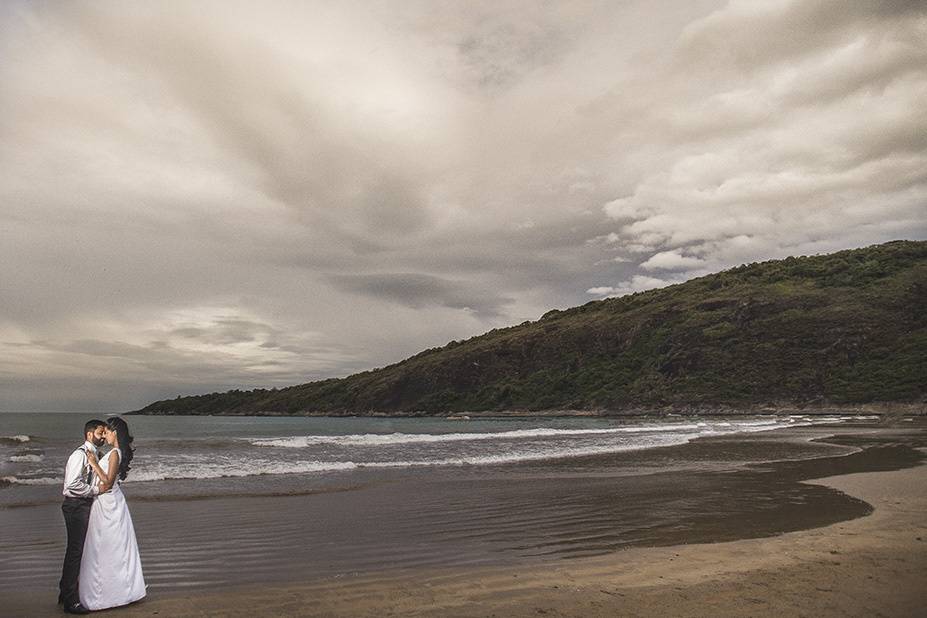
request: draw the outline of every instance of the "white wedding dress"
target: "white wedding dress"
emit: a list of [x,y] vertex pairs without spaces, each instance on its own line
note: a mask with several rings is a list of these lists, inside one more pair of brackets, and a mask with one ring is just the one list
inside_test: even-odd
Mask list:
[[[142,599],[146,594],[146,590],[134,527],[124,495],[117,480],[111,490],[96,497],[92,504],[79,575],[79,595],[81,603],[90,610],[98,610],[125,605]],[[104,470],[108,470],[108,459],[113,452],[122,452],[114,448],[100,460],[99,465]]]

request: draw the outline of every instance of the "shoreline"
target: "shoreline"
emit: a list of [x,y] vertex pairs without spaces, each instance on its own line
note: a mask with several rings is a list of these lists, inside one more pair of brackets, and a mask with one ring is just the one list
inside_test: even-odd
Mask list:
[[922,585],[927,577],[927,488],[927,465],[895,471],[857,473],[805,481],[840,491],[873,505],[874,513],[853,520],[772,537],[703,544],[629,548],[604,557],[571,559],[545,566],[495,567],[400,573],[387,576],[322,581],[291,585],[232,588],[220,594],[181,595],[152,599],[118,611],[120,616],[143,616],[155,614],[244,616],[253,614],[362,616],[403,615],[428,616],[555,616],[674,615],[678,616],[809,615],[867,615],[916,616],[927,602],[927,592]]
[[218,614],[231,616],[256,614],[373,616],[391,614],[425,616],[526,616],[701,615],[732,616],[777,614],[819,616],[873,615],[914,616],[923,610],[927,595],[921,584],[927,580],[927,525],[922,516],[927,510],[927,465],[895,471],[858,473],[805,481],[841,491],[871,504],[876,510],[870,515],[824,527],[787,533],[774,537],[692,545],[626,549],[605,557],[573,559],[554,565],[415,572],[385,578],[379,577],[268,587],[243,587],[217,595],[178,596],[147,601],[119,613],[127,617],[157,614],[186,615]]
[[[133,514],[144,555],[159,556],[146,564],[150,597],[136,606],[111,610],[117,615],[388,615],[458,616],[597,615],[754,615],[769,603],[792,616],[807,600],[788,609],[760,593],[753,605],[718,606],[719,590],[730,592],[728,603],[740,602],[745,579],[768,592],[798,590],[796,598],[820,595],[816,570],[829,573],[849,550],[833,544],[820,564],[764,562],[758,559],[801,555],[807,540],[823,536],[828,544],[843,526],[864,526],[850,536],[867,542],[866,554],[852,558],[854,589],[865,589],[868,577],[900,564],[908,570],[877,584],[893,592],[887,608],[921,589],[908,576],[925,579],[927,555],[917,538],[927,538],[922,516],[927,513],[927,435],[923,422],[824,427],[706,437],[682,445],[511,466],[463,468],[436,476],[413,470],[386,476],[366,488],[312,496],[221,496],[200,500],[134,502]],[[5,517],[26,549],[60,534],[57,504],[7,511]],[[14,615],[58,615],[45,583],[29,589],[8,590],[0,596]],[[907,521],[867,525],[908,500]],[[60,556],[47,553],[18,564],[58,563]],[[861,488],[841,484],[857,476],[871,479]],[[799,538],[797,546],[782,548],[781,539]],[[213,528],[220,520],[226,533],[219,538]],[[904,486],[892,479],[914,475]],[[820,587],[838,590],[834,582]]]
[[[732,473],[664,474],[659,491],[671,491],[670,504],[688,505],[695,496],[716,496],[676,523],[689,524],[681,531],[666,526],[666,508],[639,502],[628,479],[598,476],[610,466],[641,465],[638,455],[595,456],[550,469],[521,468],[519,474],[498,479],[503,488],[528,477],[544,479],[538,498],[555,503],[566,495],[596,497],[595,508],[619,509],[598,522],[573,522],[574,512],[543,534],[581,539],[614,518],[632,513],[645,530],[661,525],[645,544],[618,548],[597,555],[468,563],[462,554],[433,563],[404,564],[391,554],[376,571],[331,570],[313,543],[307,572],[283,555],[279,558],[294,569],[286,580],[228,582],[219,588],[155,589],[149,599],[129,608],[116,609],[114,615],[248,615],[265,613],[289,615],[416,615],[431,616],[540,615],[755,615],[772,600],[755,591],[753,605],[738,605],[744,578],[771,592],[767,579],[777,580],[776,590],[797,590],[795,597],[819,596],[823,592],[806,586],[831,573],[833,557],[850,551],[838,546],[843,526],[864,526],[849,536],[868,542],[865,555],[854,558],[856,583],[902,562],[909,570],[880,585],[893,592],[886,608],[919,590],[906,577],[912,574],[925,580],[924,548],[907,537],[927,538],[922,521],[927,509],[927,466],[909,467],[924,459],[924,428],[871,426],[841,430],[815,439],[851,451],[807,459],[765,459],[807,438],[779,440],[769,433],[727,438],[708,438],[650,453],[648,457],[676,459],[686,452],[685,460],[739,461],[745,452],[763,451],[761,462]],[[206,501],[181,507],[191,512],[205,508],[211,518],[228,516],[243,509],[274,530],[279,530],[260,512],[277,503],[303,520],[312,521],[310,513],[335,499],[331,496],[321,501],[293,496],[268,504],[266,498]],[[374,492],[339,494],[354,508],[377,509],[397,500],[447,497],[414,483],[382,486]],[[757,559],[800,556],[809,542],[820,537],[832,544],[823,563],[761,561]],[[6,604],[22,615],[50,615],[60,613],[35,597],[21,596]],[[477,499],[501,506],[483,474],[476,483],[458,481],[451,493],[477,491]],[[140,533],[151,535],[148,547],[160,553],[166,550],[158,530],[150,516],[140,518]],[[907,501],[907,522],[890,517],[875,527],[861,522],[877,521]],[[363,542],[337,551],[377,552],[383,550]],[[138,516],[151,509],[173,509],[177,506],[139,502]],[[774,511],[759,511],[749,505],[753,500],[775,503]],[[525,535],[511,528],[502,541],[509,546]],[[807,597],[793,607],[776,609],[793,614],[807,603]],[[717,605],[715,597],[727,590],[729,606]],[[512,511],[500,531],[522,518]],[[799,538],[795,547],[781,546],[781,539]],[[857,477],[869,479],[860,486],[844,483]],[[453,528],[468,521],[459,517],[446,522]],[[405,539],[413,547],[423,539],[416,534]],[[797,580],[793,572],[804,569],[806,576]],[[882,533],[891,527],[896,531],[890,539]],[[555,488],[575,487],[565,495]],[[228,567],[248,569],[248,562]],[[828,615],[826,608],[808,615]]]

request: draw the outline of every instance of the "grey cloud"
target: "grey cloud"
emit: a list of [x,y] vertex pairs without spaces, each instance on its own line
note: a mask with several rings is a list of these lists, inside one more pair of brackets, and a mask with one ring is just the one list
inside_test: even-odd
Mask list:
[[366,194],[363,203],[365,211],[365,220],[369,230],[374,233],[400,234],[404,235],[429,227],[429,213],[426,205],[412,183],[401,178],[385,174],[383,177],[374,179],[371,185],[364,190]]
[[[739,263],[758,253],[770,257],[837,249],[887,234],[921,237],[927,227],[918,213],[927,194],[923,140],[925,115],[916,102],[923,94],[927,76],[922,68],[927,52],[923,30],[925,10],[921,3],[732,3],[686,26],[670,55],[645,79],[632,74],[628,87],[616,88],[585,110],[595,118],[640,111],[635,131],[626,133],[625,140],[645,139],[644,133],[665,144],[657,155],[640,157],[650,164],[631,188],[604,205],[605,212],[615,220],[614,243],[641,254],[643,270],[673,263],[666,256],[698,256],[704,267],[692,271],[685,260],[675,259],[677,272],[684,278]],[[655,282],[630,274],[589,288],[602,293],[623,293]]]
[[826,1],[749,3],[704,0],[676,3],[584,1],[540,4],[526,0],[457,2],[303,2],[233,3],[205,0],[195,3],[2,3],[0,18],[0,340],[0,406],[69,407],[69,401],[142,405],[147,399],[223,388],[283,385],[385,365],[421,350],[602,296],[644,289],[738,263],[864,245],[900,237],[927,238],[927,119],[922,103],[927,87],[924,3]]
[[[23,344],[0,343],[0,347],[26,349],[24,359],[44,358],[53,360],[61,373],[44,376],[47,380],[70,382],[76,373],[99,372],[99,380],[119,384],[117,396],[110,400],[126,408],[144,404],[132,389],[156,390],[160,398],[180,389],[201,389],[208,385],[220,385],[224,388],[284,386],[302,381],[325,377],[332,367],[352,366],[355,371],[365,367],[355,361],[356,350],[351,347],[308,342],[298,342],[289,337],[290,344],[263,346],[271,356],[241,355],[224,348],[228,342],[212,341],[208,350],[209,361],[205,362],[199,350],[153,341],[142,344],[94,339],[33,341]],[[28,373],[17,377],[0,364],[0,382],[8,397],[21,388],[23,383],[39,383],[43,376]],[[11,404],[0,397],[0,405]],[[119,371],[109,370],[114,362]],[[27,394],[31,398],[39,394]]]
[[278,335],[277,330],[266,324],[238,318],[220,317],[209,328],[197,327],[182,327],[173,329],[170,334],[218,345],[255,341],[267,337],[273,337]]
[[414,308],[418,308],[430,305],[438,305],[456,309],[465,309],[487,317],[499,316],[501,309],[512,300],[500,295],[496,292],[470,284],[457,281],[452,281],[431,275],[415,273],[385,273],[362,275],[334,275],[329,278],[336,286],[357,293],[384,299]]
[[915,0],[889,0],[849,3],[838,0],[810,0],[798,2],[729,3],[726,7],[690,24],[679,39],[679,58],[688,66],[710,63],[714,67],[732,66],[745,71],[784,62],[791,62],[816,50],[848,42],[872,26],[874,22],[887,22],[893,27],[899,19],[924,15],[927,10],[922,3]]
[[421,36],[429,41],[434,60],[445,76],[482,96],[499,97],[529,80],[534,72],[555,66],[581,42],[582,31],[589,27],[588,19],[589,13],[612,14],[616,11],[612,3],[595,1],[549,4],[539,11],[536,3],[525,0],[486,1],[478,0],[464,4],[449,2],[438,3],[426,1],[403,3],[404,10],[395,11],[392,5],[390,11],[404,27],[411,27]]
[[472,73],[472,78],[480,87],[492,90],[509,86],[521,78],[525,72],[549,63],[557,56],[563,45],[563,33],[557,30],[553,24],[536,24],[519,15],[517,19],[500,23],[491,21],[481,24],[479,31],[466,36],[456,45],[464,64]]
[[[417,188],[415,174],[395,167],[402,162],[403,154],[361,122],[353,123],[337,93],[329,93],[324,84],[335,76],[311,59],[288,53],[256,37],[243,35],[235,28],[198,28],[205,15],[189,6],[170,13],[136,5],[115,11],[97,5],[76,6],[66,17],[69,22],[84,26],[78,31],[109,62],[155,81],[162,87],[159,93],[172,103],[178,102],[204,130],[212,143],[238,156],[242,173],[256,175],[257,187],[266,197],[295,211],[293,224],[302,225],[318,244],[338,243],[368,252],[393,234],[405,235],[427,225],[427,206]],[[172,33],[171,45],[153,44],[164,30]],[[233,27],[237,10],[218,20]],[[308,7],[289,6],[308,19]]]

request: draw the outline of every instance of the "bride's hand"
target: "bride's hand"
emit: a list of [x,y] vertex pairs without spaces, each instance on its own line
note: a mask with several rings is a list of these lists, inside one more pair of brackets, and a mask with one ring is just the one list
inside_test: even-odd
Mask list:
[[96,455],[92,452],[88,450],[86,453],[87,454],[88,462],[92,464],[97,464],[98,462]]

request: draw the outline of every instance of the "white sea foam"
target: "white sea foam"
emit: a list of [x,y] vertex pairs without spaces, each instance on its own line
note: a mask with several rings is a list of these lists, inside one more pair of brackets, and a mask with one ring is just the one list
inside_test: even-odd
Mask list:
[[428,459],[418,459],[387,461],[297,461],[289,462],[243,458],[239,460],[218,462],[205,456],[200,462],[187,461],[181,466],[162,465],[146,466],[137,472],[134,468],[130,477],[130,481],[145,481],[239,477],[280,474],[293,474],[341,471],[362,468],[399,468],[453,466],[475,466],[577,457],[683,444],[697,437],[698,433],[678,434],[640,441],[619,446],[611,443],[582,447],[545,448],[533,450],[515,450],[499,453]]
[[627,427],[599,429],[571,429],[541,428],[505,431],[501,432],[467,433],[426,434],[391,433],[387,434],[312,435],[276,438],[253,439],[248,441],[257,446],[291,448],[302,448],[314,445],[331,444],[347,446],[372,446],[402,444],[492,440],[522,439],[619,434],[664,432],[677,432],[699,430],[706,426],[705,422],[696,424],[685,424]]
[[[578,457],[644,449],[656,446],[670,446],[686,443],[699,434],[691,433],[619,446],[608,444],[578,448],[553,448],[429,459],[418,459],[387,461],[285,461],[263,460],[245,457],[237,460],[218,461],[207,456],[200,458],[184,458],[183,462],[147,463],[136,461],[127,482],[211,479],[268,475],[321,473],[351,470],[361,468],[393,468],[475,466],[523,462]],[[61,479],[49,478],[21,478],[10,476],[1,478],[8,483],[24,485],[51,485],[60,483]]]
[[609,445],[581,448],[557,449],[545,451],[472,456],[431,460],[384,462],[377,462],[358,464],[358,467],[392,468],[400,467],[486,465],[579,457],[641,450],[658,446],[673,446],[683,444],[698,436],[694,434],[687,436],[681,434],[673,438],[657,443],[642,443],[628,444],[621,446]]
[[191,464],[187,462],[180,466],[163,465],[147,466],[138,470],[133,468],[128,481],[145,481],[222,478],[285,474],[324,472],[352,469],[358,467],[354,462],[324,461],[306,461],[286,462],[246,459],[231,462],[217,463],[213,459],[206,458],[198,464]]
[[15,476],[6,476],[0,477],[0,481],[11,484],[28,485],[53,485],[62,483],[62,480],[57,478],[19,478]]
[[697,431],[706,435],[719,433],[718,428],[725,428],[725,433],[741,431],[746,432],[784,427],[786,421],[775,419],[764,420],[727,422],[668,423],[652,425],[589,429],[538,428],[495,432],[471,433],[419,434],[400,433],[382,434],[316,435],[251,439],[250,443],[260,447],[303,448],[316,445],[367,446],[383,446],[401,444],[496,440],[595,436],[662,432],[667,433]]
[[44,461],[44,455],[38,454],[25,454],[23,455],[15,455],[10,457],[9,460],[11,462],[29,462],[36,463]]
[[28,442],[32,439],[27,435],[14,435],[12,436],[0,436],[0,440],[4,441],[22,443]]
[[[683,444],[701,436],[747,433],[823,423],[841,422],[841,417],[794,417],[777,419],[709,420],[600,428],[578,429],[547,427],[480,433],[415,434],[409,433],[293,436],[289,437],[253,439],[233,439],[256,446],[232,449],[220,455],[204,451],[165,453],[150,459],[145,452],[136,460],[128,482],[157,481],[180,479],[211,479],[268,475],[325,473],[366,468],[399,468],[453,466],[476,466],[588,456]],[[340,457],[320,448],[317,455],[297,460],[291,456],[277,458],[260,455],[261,447],[306,448],[314,445],[345,446],[356,447]],[[9,476],[2,479],[4,483],[24,485],[52,485],[62,482],[55,478],[24,478]],[[374,448],[399,444],[405,448],[382,451]],[[436,451],[430,443],[447,443]],[[25,462],[38,462],[42,459],[20,459]],[[35,471],[39,476],[47,471]]]

